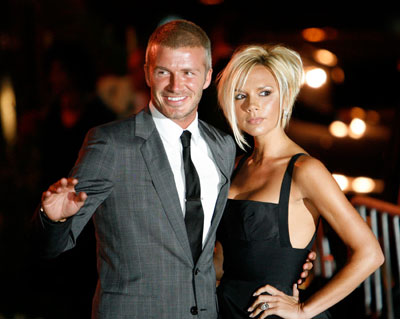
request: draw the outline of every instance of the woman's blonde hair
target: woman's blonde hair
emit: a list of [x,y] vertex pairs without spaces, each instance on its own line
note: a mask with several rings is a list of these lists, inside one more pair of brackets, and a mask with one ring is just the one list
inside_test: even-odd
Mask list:
[[249,146],[245,139],[242,131],[238,127],[235,109],[235,99],[236,91],[241,89],[244,85],[250,72],[254,66],[259,65],[265,66],[273,75],[279,87],[280,107],[280,116],[278,125],[285,128],[289,121],[292,111],[293,105],[302,85],[303,73],[303,65],[300,55],[296,52],[286,47],[279,45],[274,46],[264,45],[246,45],[238,48],[227,65],[217,78],[218,98],[219,104],[223,111],[232,129],[236,141],[243,150],[245,145]]

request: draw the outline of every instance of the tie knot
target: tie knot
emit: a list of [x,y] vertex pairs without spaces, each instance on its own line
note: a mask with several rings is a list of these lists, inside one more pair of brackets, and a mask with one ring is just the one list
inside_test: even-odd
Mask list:
[[181,141],[183,147],[185,148],[190,146],[191,136],[191,132],[187,130],[185,130],[180,137]]

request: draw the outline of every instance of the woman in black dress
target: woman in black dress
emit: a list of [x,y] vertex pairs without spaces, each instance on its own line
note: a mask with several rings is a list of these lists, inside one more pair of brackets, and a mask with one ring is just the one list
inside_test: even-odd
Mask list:
[[[294,102],[301,86],[303,71],[301,57],[293,50],[280,46],[273,47],[252,45],[243,47],[238,50],[219,77],[218,90],[219,102],[230,125],[238,145],[244,149],[247,144],[243,134],[248,134],[254,138],[254,148],[250,155],[242,157],[237,166],[232,181],[227,206],[219,227],[216,250],[217,273],[223,273],[218,290],[220,312],[223,319],[256,317],[309,318],[326,318],[324,311],[344,298],[383,263],[384,258],[379,244],[367,225],[346,198],[329,172],[320,161],[310,156],[287,136],[284,129],[289,120]],[[349,262],[325,286],[304,302],[299,302],[296,280],[315,237],[318,222],[321,216],[329,223],[352,252]]]

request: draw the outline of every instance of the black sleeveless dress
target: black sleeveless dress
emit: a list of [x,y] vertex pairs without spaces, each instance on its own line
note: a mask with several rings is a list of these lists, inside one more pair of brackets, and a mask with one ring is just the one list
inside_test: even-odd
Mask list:
[[[217,238],[223,246],[224,258],[224,275],[217,290],[220,316],[223,319],[236,319],[249,318],[248,307],[256,300],[252,295],[257,289],[267,284],[271,285],[287,294],[292,296],[292,286],[299,278],[304,264],[315,238],[315,234],[305,249],[296,249],[291,246],[288,229],[288,206],[292,175],[294,164],[298,157],[304,154],[300,153],[292,157],[285,172],[281,187],[279,204],[248,200],[228,200],[217,234]],[[236,173],[243,162],[244,158],[239,164]],[[280,318],[274,315],[267,318]],[[329,318],[323,315],[317,318]]]

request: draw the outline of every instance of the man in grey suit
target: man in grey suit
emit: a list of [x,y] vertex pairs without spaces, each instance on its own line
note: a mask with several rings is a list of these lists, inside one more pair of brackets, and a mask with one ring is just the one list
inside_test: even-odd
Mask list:
[[[93,128],[88,133],[70,177],[59,180],[43,193],[39,218],[46,256],[55,256],[73,247],[79,234],[89,219],[93,217],[97,242],[97,263],[99,279],[93,301],[92,318],[110,319],[135,318],[145,319],[152,318],[184,319],[189,318],[217,318],[216,289],[216,279],[213,263],[213,253],[217,226],[225,206],[236,149],[232,137],[197,119],[197,109],[203,90],[209,86],[211,79],[211,47],[209,39],[203,30],[189,21],[177,20],[158,27],[151,36],[147,47],[145,71],[147,83],[151,89],[151,99],[149,107],[136,115],[126,119]],[[193,258],[185,223],[185,183],[180,136],[185,129],[191,132],[191,157],[200,179],[201,191],[201,202],[204,213],[201,254],[198,258]]]
[[[92,216],[95,225],[97,242],[97,260],[99,279],[93,302],[92,318],[159,318],[217,318],[215,290],[215,273],[212,262],[216,230],[224,208],[234,163],[235,145],[231,137],[197,119],[197,109],[203,90],[209,86],[211,79],[211,47],[209,39],[202,29],[189,21],[173,21],[156,29],[149,41],[146,54],[146,80],[151,89],[151,100],[149,108],[130,118],[94,128],[88,133],[70,177],[61,179],[43,193],[40,217],[47,256],[54,256],[73,247],[81,230]],[[185,210],[184,181],[180,136],[184,130],[190,130],[192,159],[200,177],[201,193],[204,218],[202,252],[197,261],[193,260],[184,219]]]

